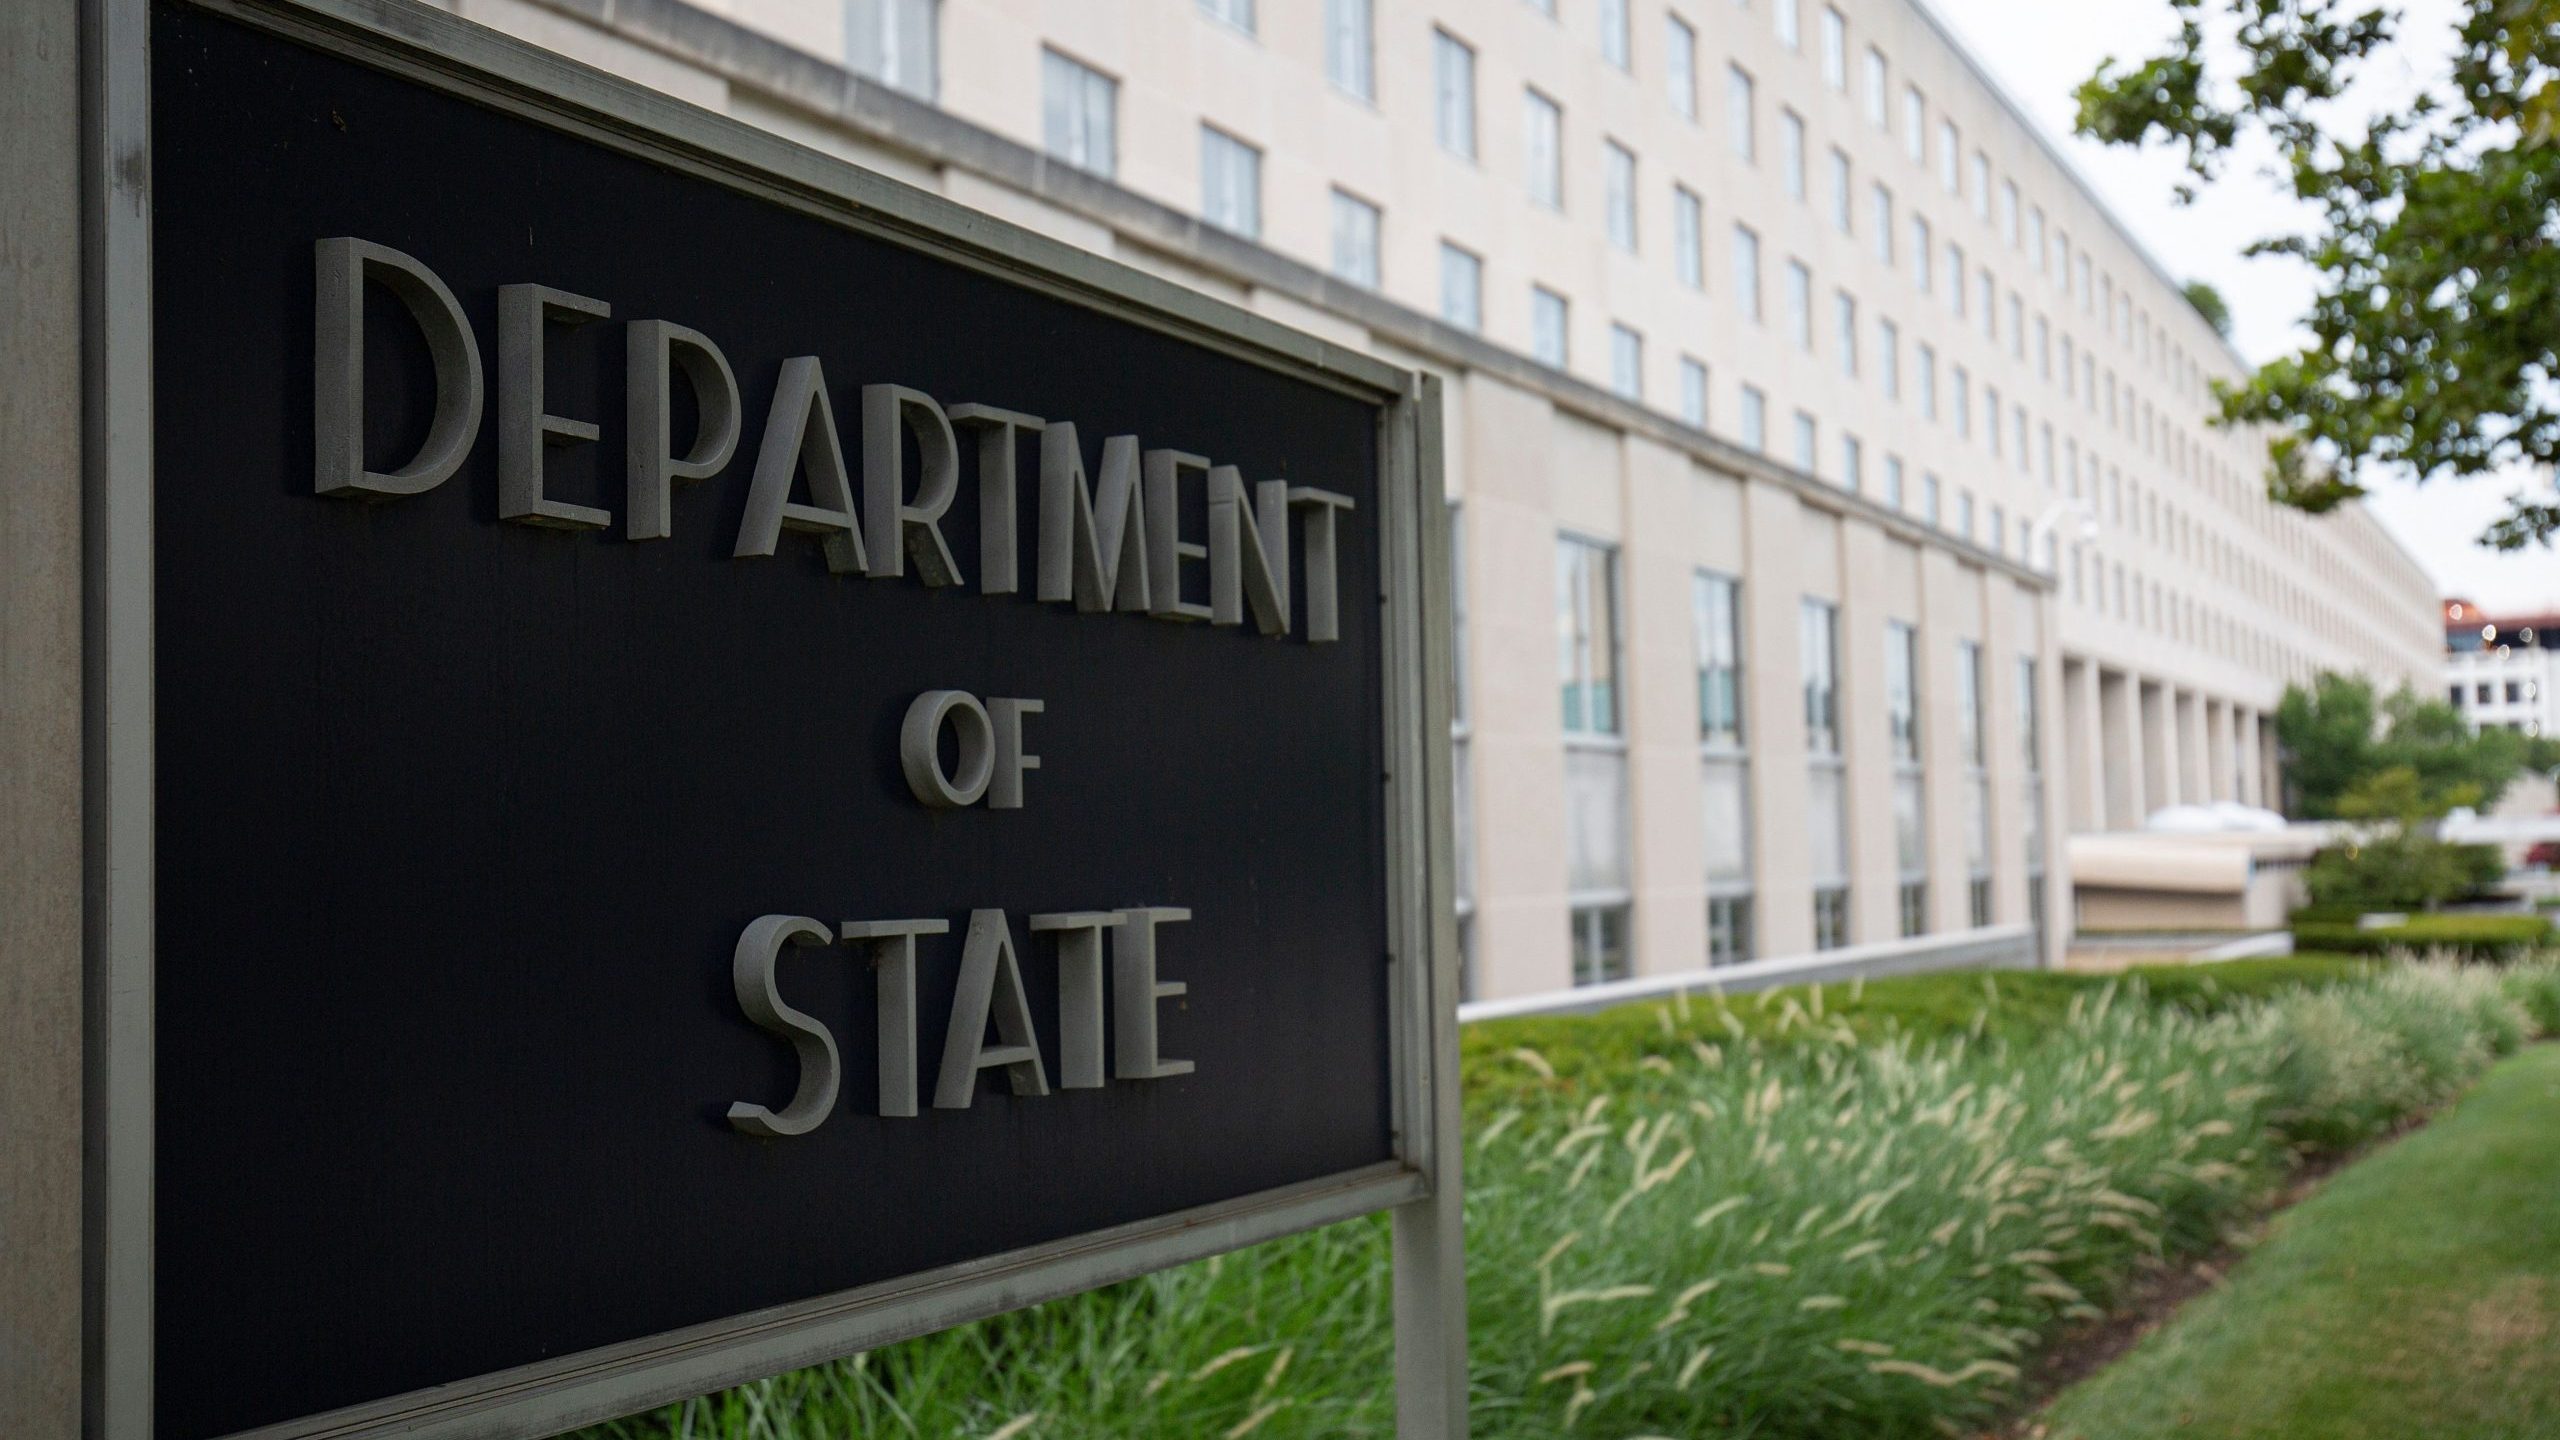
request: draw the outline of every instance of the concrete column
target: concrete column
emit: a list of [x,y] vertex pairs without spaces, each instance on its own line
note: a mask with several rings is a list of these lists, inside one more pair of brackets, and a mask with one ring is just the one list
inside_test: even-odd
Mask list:
[[[1932,932],[1958,931],[1969,927],[1967,817],[1972,762],[1963,750],[1959,660],[1962,642],[1984,638],[1983,573],[1959,564],[1952,554],[1933,549],[1922,554],[1921,697],[1925,819],[1929,845],[1929,922]],[[1989,658],[1986,650],[1984,678],[1989,679]]]
[[1897,937],[1897,862],[1891,788],[1892,766],[1884,680],[1884,638],[1890,611],[1885,533],[1872,525],[1836,525],[1840,549],[1843,744],[1848,764],[1852,934],[1861,943]]
[[1696,511],[1688,491],[1694,483],[1686,457],[1648,440],[1626,437],[1622,594],[1634,909],[1634,963],[1639,974],[1690,970],[1706,965],[1704,850],[1691,584],[1694,567],[1687,523]]
[[2235,780],[2235,793],[2242,804],[2265,805],[2259,740],[2260,718],[2257,710],[2236,706],[2233,713],[2235,765],[2239,768]]
[[1468,509],[1471,657],[1471,765],[1477,810],[1475,957],[1478,998],[1498,998],[1567,987],[1571,982],[1567,921],[1562,744],[1555,634],[1556,525],[1549,489],[1552,411],[1543,399],[1476,374],[1446,390],[1446,425],[1466,435],[1458,486]]
[[2101,673],[2102,719],[2101,767],[2104,776],[2105,824],[2115,830],[2135,828],[2146,811],[2147,790],[2145,780],[2147,748],[2144,741],[2143,710],[2139,677],[2123,671]]
[[1806,564],[1801,553],[1801,503],[1790,490],[1755,482],[1745,485],[1746,732],[1752,769],[1752,838],[1756,933],[1762,956],[1796,955],[1812,950],[1811,887],[1808,870],[1809,844],[1802,798],[1806,792],[1806,750],[1798,640]]
[[2204,719],[2202,697],[2192,690],[2180,690],[2175,697],[2179,753],[2180,793],[2185,804],[2204,803],[2213,798],[2209,785],[2209,746]]
[[2205,702],[2205,730],[2206,734],[2208,794],[2217,801],[2237,800],[2233,743],[2232,710],[2228,702],[2209,698]]
[[83,907],[81,109],[78,0],[12,0],[0,6],[0,263],[0,826],[8,861],[0,867],[0,1418],[12,1435],[75,1436],[82,1428]]
[[2181,803],[2178,721],[2174,689],[2164,682],[2141,682],[2144,747],[2143,757],[2145,808],[2129,818],[2128,828],[2137,828],[2152,810]]
[[2018,665],[2020,646],[2016,585],[2004,577],[1990,576],[1983,581],[1985,744],[1989,791],[1990,870],[1993,880],[1992,920],[1999,924],[2024,923],[2028,909],[2025,894],[2025,784]]
[[2100,832],[2107,828],[2107,746],[2105,741],[2099,666],[2094,661],[2063,659],[2060,690],[2062,697],[2054,748],[2055,759],[2048,773],[2060,786],[2069,830],[2074,833]]

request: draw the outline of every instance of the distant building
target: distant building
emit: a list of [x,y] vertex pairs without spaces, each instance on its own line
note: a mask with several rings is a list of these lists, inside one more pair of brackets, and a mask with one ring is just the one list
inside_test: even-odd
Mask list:
[[2333,669],[2423,686],[2441,662],[2434,587],[2360,506],[2315,519],[2267,502],[2260,439],[2207,426],[2211,384],[2244,368],[2163,271],[1925,5],[1908,0],[1141,0],[1038,5],[1009,0],[449,0],[467,17],[1340,343],[1445,376],[1450,524],[1460,568],[1457,756],[1461,929],[1472,993],[1485,998],[1994,925],[2031,926],[2052,952],[2067,903],[2062,834],[2132,828],[2163,804],[2276,797],[2271,713],[2286,683]]
[[2560,612],[2491,614],[2465,598],[2444,601],[2445,692],[2475,731],[2499,726],[2533,736],[2560,733]]

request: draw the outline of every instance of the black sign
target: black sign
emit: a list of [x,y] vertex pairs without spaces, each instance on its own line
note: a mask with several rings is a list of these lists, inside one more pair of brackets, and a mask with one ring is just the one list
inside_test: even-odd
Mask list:
[[153,18],[156,697],[156,1430],[172,1440],[227,1436],[1393,1161],[1381,401],[860,226],[196,9],[163,3]]

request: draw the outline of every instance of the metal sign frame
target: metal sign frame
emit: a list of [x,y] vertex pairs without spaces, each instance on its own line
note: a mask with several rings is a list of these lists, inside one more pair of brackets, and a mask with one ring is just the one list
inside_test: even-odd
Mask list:
[[[1295,1232],[1391,1208],[1394,1212],[1398,1433],[1453,1440],[1465,1433],[1465,1317],[1459,1191],[1455,957],[1451,896],[1447,527],[1437,522],[1442,487],[1438,381],[1278,324],[408,0],[180,0],[524,119],[1370,401],[1379,407],[1392,1115],[1396,1159],[1279,1189],[248,1431],[253,1437],[533,1437],[929,1332]],[[84,1430],[97,1440],[150,1440],[154,1429],[154,569],[150,0],[85,0],[83,66],[87,1162]]]

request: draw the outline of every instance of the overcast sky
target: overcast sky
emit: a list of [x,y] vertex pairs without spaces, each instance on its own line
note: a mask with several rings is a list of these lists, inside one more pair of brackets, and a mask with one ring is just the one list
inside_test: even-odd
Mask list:
[[[2183,172],[2168,151],[2134,154],[2070,139],[2074,86],[2109,55],[2129,60],[2152,53],[2174,30],[2168,0],[1922,0],[1938,11],[2060,145],[2123,221],[2173,275],[2213,282],[2235,314],[2234,342],[2243,355],[2256,362],[2297,349],[2302,333],[2294,326],[2313,292],[2307,273],[2286,260],[2242,258],[2249,241],[2300,226],[2303,212],[2251,166],[2236,166],[2192,207],[2176,205],[2172,189]],[[2542,549],[2504,556],[2473,543],[2482,528],[2504,510],[2503,497],[2522,482],[2483,479],[2418,487],[2397,483],[2375,495],[2370,506],[2435,577],[2440,588],[2500,609],[2560,605],[2560,556]],[[2413,0],[2408,36],[2424,41],[2381,77],[2404,96],[2441,72],[2440,48],[2449,26],[2447,0]]]

